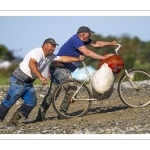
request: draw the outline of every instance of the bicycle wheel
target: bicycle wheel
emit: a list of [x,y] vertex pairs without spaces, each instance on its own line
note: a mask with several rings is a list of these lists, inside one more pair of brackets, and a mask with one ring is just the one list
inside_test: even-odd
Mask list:
[[128,72],[130,78],[134,84],[134,85],[138,87],[138,89],[135,89],[129,80],[129,79],[125,74],[121,77],[119,82],[118,85],[118,90],[119,96],[123,103],[130,107],[143,107],[148,105],[149,103],[150,105],[150,74],[147,72],[143,70],[137,69],[135,69]]
[[[76,80],[72,80],[74,81],[68,81],[64,82],[58,86],[54,93],[53,101],[53,105],[54,109],[61,118],[66,118],[78,116],[83,116],[89,109],[91,105],[91,101],[87,100],[76,100],[72,102],[71,103],[71,99],[76,90],[80,87],[82,83]],[[78,92],[75,97],[77,99],[88,99],[92,96],[90,96],[90,92],[86,85],[83,84],[83,85]]]

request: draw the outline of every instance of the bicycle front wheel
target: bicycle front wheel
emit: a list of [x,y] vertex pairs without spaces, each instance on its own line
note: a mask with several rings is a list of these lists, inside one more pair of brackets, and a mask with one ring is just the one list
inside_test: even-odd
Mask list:
[[[123,103],[130,107],[143,107],[148,105],[149,103],[150,105],[150,74],[147,72],[143,70],[137,69],[135,69],[128,72],[129,76],[128,78],[125,74],[120,78],[120,80],[118,86],[118,90],[119,96]],[[130,76],[130,80],[129,78]]]
[[[79,116],[83,116],[89,109],[91,105],[91,101],[85,99],[90,99],[90,92],[86,85],[85,85],[80,82],[76,80],[72,80],[74,81],[68,81],[64,82],[58,86],[54,93],[53,101],[53,105],[54,109],[61,118],[67,118]],[[77,100],[73,101],[71,101],[71,99],[73,95],[76,91],[82,84],[82,86],[79,90],[75,97]],[[82,100],[78,100],[79,99],[83,99]]]

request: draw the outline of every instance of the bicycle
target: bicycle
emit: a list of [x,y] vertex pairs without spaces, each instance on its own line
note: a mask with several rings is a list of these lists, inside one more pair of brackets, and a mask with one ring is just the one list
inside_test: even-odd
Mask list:
[[[83,60],[82,62],[84,67],[87,75],[87,78],[82,82],[81,82],[77,80],[69,80],[60,84],[56,89],[54,93],[53,102],[53,107],[54,109],[60,117],[65,118],[73,117],[77,117],[85,115],[88,111],[92,103],[92,101],[98,100],[100,99],[98,99],[92,95],[89,89],[85,84],[85,83],[88,79],[90,83],[90,74]],[[118,87],[118,94],[122,102],[129,107],[138,108],[146,106],[150,104],[150,96],[149,92],[150,86],[150,75],[147,71],[140,69],[133,69],[129,71],[127,71],[123,66],[124,73],[120,79],[119,78]],[[70,104],[68,104],[67,112],[63,113],[65,112],[60,111],[61,106],[63,101],[65,101]],[[120,44],[115,44],[118,46],[115,50],[116,54],[119,56],[118,51],[122,45]],[[147,98],[146,96],[141,99],[139,95],[143,93],[143,96],[147,94]]]

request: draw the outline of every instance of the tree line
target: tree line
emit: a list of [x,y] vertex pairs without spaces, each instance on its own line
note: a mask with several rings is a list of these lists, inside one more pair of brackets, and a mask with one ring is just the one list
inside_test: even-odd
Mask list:
[[5,45],[0,45],[0,60],[6,60],[10,61],[15,59],[15,57],[11,51],[9,51]]
[[[103,37],[100,35],[93,34],[91,38],[94,40],[103,41],[114,41],[114,40],[121,44],[122,44],[122,46],[118,52],[119,54],[123,59],[124,60],[126,69],[134,69],[138,68],[140,69],[144,69],[148,71],[150,70],[150,64],[149,66],[150,60],[150,41],[146,42],[141,41],[138,37],[134,37],[132,38],[127,35],[123,35],[122,37],[118,38],[111,36]],[[105,52],[109,54],[110,53],[116,54],[114,50],[118,47],[114,46],[108,46],[101,48],[92,48],[87,46],[88,48],[97,53],[101,55],[103,55]],[[99,61],[89,57],[86,57],[85,60],[86,65],[90,65],[96,69],[97,69]],[[81,63],[80,67],[83,67]]]
[[[125,63],[125,67],[128,69],[134,69],[138,68],[147,70],[148,72],[150,69],[150,64],[149,66],[150,60],[150,41],[146,42],[141,41],[138,37],[134,37],[132,38],[127,35],[123,35],[119,38],[112,36],[102,37],[101,35],[95,34],[90,37],[94,40],[105,41],[117,41],[118,43],[122,43],[122,46],[118,52],[121,57],[123,58]],[[7,49],[6,46],[2,45],[0,45],[0,59],[2,60],[6,60],[10,61],[16,59],[12,52]],[[116,46],[108,46],[101,48],[92,48],[87,46],[88,48],[97,53],[103,56],[104,52],[109,53],[115,53],[114,49],[115,51]],[[84,60],[87,66],[90,65],[96,69],[97,69],[99,61],[99,60],[92,59],[91,57],[85,57],[85,59]],[[83,67],[82,62],[81,65],[78,67]]]

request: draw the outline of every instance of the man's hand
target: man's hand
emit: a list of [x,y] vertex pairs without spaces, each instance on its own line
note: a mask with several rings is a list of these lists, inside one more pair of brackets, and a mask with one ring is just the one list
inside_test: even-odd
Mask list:
[[115,46],[113,45],[119,44],[115,41],[111,41],[113,42],[110,42],[110,45]]
[[48,82],[47,78],[43,77],[39,78],[42,83],[42,85],[46,85]]
[[79,61],[82,61],[85,57],[82,55],[79,56]]
[[105,58],[103,59],[105,59],[111,56],[116,55],[114,54],[108,54],[104,56]]

